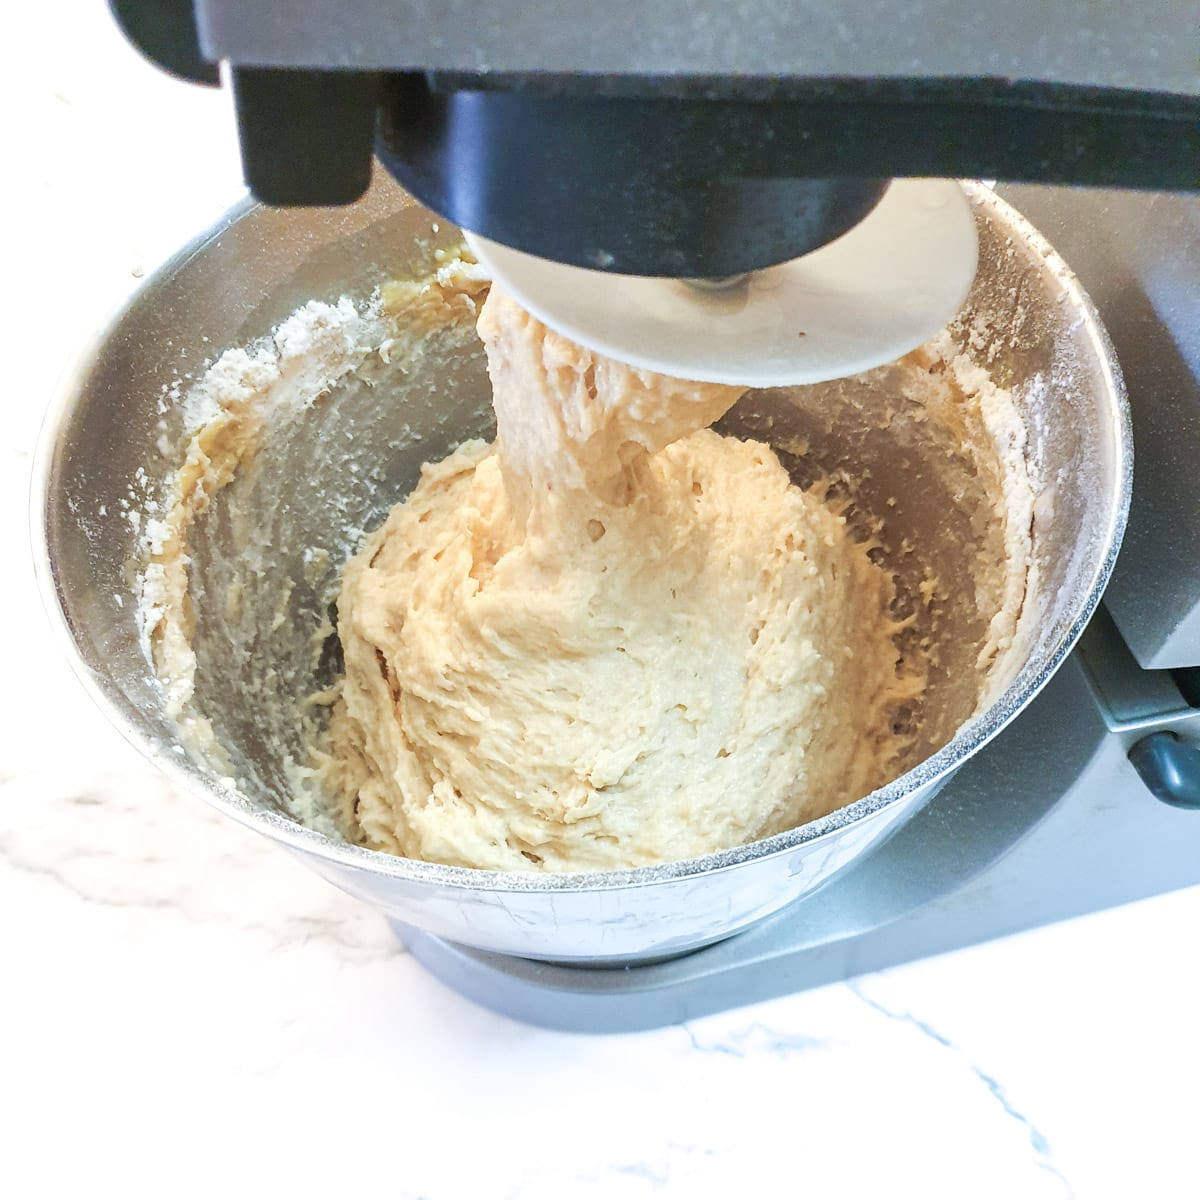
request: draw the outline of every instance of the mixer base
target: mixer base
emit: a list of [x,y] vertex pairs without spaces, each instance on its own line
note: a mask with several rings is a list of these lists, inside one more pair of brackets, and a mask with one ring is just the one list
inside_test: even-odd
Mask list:
[[964,767],[928,806],[876,852],[816,894],[751,929],[708,948],[666,962],[622,968],[573,967],[518,959],[455,945],[397,924],[396,934],[433,975],[474,1002],[526,1023],[569,1031],[616,1032],[654,1028],[849,978],[1200,882],[1200,815],[1168,807],[1152,798],[1126,758],[1124,739],[1109,731],[1089,672],[1077,651],[1023,716]]

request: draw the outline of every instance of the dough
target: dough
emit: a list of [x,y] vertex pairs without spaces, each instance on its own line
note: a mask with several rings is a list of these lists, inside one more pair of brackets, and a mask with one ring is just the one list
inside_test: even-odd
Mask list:
[[865,794],[897,773],[905,737],[893,729],[893,714],[920,684],[899,674],[890,580],[818,490],[800,492],[770,448],[707,430],[738,398],[739,389],[677,381],[614,363],[564,340],[493,288],[478,320],[493,384],[498,433],[495,447],[474,441],[424,470],[419,484],[346,566],[336,611],[346,673],[331,718],[324,778],[338,798],[340,823],[350,838],[378,849],[440,863],[506,870],[583,870],[625,867],[686,858],[745,843],[820,816]]

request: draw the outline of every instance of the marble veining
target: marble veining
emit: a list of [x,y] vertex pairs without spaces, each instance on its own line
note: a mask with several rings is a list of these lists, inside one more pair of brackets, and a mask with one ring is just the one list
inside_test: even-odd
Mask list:
[[849,991],[867,1006],[887,1019],[908,1025],[935,1044],[963,1060],[966,1067],[986,1089],[1005,1114],[1014,1120],[1026,1130],[1031,1150],[1038,1165],[1062,1184],[1065,1200],[1074,1200],[1076,1192],[1055,1165],[1050,1144],[1046,1136],[1027,1115],[1016,1108],[998,1080],[967,1057],[959,1046],[928,1022],[908,1011],[900,1011],[890,1008],[872,996],[861,983],[851,982],[847,984]]
[[222,838],[217,851],[198,838],[168,837],[167,844],[159,846],[160,831],[178,829],[179,810],[186,806],[195,832],[224,830],[225,820],[196,802],[175,796],[165,779],[149,769],[132,780],[99,779],[91,792],[70,791],[54,799],[20,788],[18,780],[4,780],[11,812],[36,806],[37,820],[0,829],[0,860],[11,870],[52,882],[88,905],[163,913],[184,921],[219,922],[242,934],[261,936],[280,946],[320,939],[347,960],[384,958],[407,952],[374,915],[338,893],[280,907],[276,884],[282,855],[243,830],[231,840]]
[[802,1035],[789,1035],[771,1028],[760,1021],[753,1021],[741,1028],[734,1028],[716,1040],[705,1040],[689,1022],[680,1026],[687,1036],[690,1048],[697,1053],[726,1055],[736,1058],[743,1059],[753,1054],[767,1053],[783,1058],[825,1048],[827,1043],[819,1039]]

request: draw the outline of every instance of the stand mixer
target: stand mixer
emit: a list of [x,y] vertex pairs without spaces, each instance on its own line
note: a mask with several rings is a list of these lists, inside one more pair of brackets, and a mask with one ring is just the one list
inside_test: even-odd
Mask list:
[[[569,1028],[634,1028],[678,1020],[1200,881],[1200,826],[1186,808],[1200,806],[1200,503],[1184,450],[1200,433],[1199,255],[1196,199],[1162,194],[1200,188],[1200,91],[1193,14],[1172,0],[1131,11],[1018,4],[995,16],[937,2],[882,15],[876,6],[799,4],[741,12],[717,1],[653,6],[560,4],[542,19],[530,6],[481,19],[468,5],[280,3],[267,7],[229,1],[112,2],[121,22],[148,55],[182,76],[212,83],[225,62],[233,88],[248,183],[268,204],[348,204],[368,185],[372,151],[421,202],[471,231],[479,255],[539,317],[585,344],[677,375],[767,384],[827,379],[885,361],[920,342],[954,313],[974,273],[974,231],[956,223],[957,186],[907,177],[984,175],[1002,180],[1144,189],[1118,192],[1012,187],[1004,193],[1051,238],[1095,297],[1115,341],[1133,398],[1138,451],[1150,467],[1132,513],[1127,547],[1101,610],[1076,652],[1035,703],[899,833],[820,892],[739,936],[681,958],[617,971],[534,962],[454,945],[424,932],[400,930],[413,952],[461,991],[522,1018]],[[843,251],[877,264],[868,249],[889,230],[906,251],[889,287],[907,286],[923,261],[935,286],[896,328],[865,318],[857,342],[813,334],[829,299],[797,314],[821,255]],[[713,309],[736,308],[739,296],[752,298],[756,314],[786,311],[791,324],[756,322],[723,344]],[[869,272],[844,299],[847,314],[890,290]],[[639,346],[629,341],[664,294],[674,298],[655,337]],[[907,242],[881,219],[903,220],[937,214]],[[741,352],[769,373],[747,377]]]

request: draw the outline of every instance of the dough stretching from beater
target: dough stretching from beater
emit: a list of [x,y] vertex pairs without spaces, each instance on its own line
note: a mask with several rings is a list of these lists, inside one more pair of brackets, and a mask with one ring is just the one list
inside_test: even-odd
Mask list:
[[615,868],[688,858],[779,832],[853,801],[895,775],[907,742],[893,727],[896,712],[921,686],[898,668],[891,581],[818,492],[798,490],[771,449],[705,429],[734,403],[740,390],[672,380],[605,360],[553,334],[494,288],[480,316],[499,427],[495,448],[474,441],[423,471],[420,483],[345,567],[337,614],[346,672],[330,722],[323,769],[347,836],[368,846],[428,861],[493,869],[565,871]]

